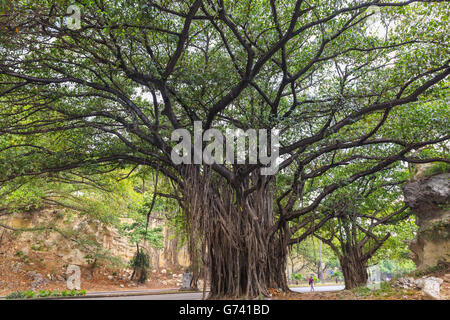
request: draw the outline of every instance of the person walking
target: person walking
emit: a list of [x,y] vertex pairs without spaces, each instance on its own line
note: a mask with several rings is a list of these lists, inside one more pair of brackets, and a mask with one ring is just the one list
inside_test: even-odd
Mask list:
[[312,275],[309,279],[309,284],[311,287],[311,291],[314,291],[314,279]]

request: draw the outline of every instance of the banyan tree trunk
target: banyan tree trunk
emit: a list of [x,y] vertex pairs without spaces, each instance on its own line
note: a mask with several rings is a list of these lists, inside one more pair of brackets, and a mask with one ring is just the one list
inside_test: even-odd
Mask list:
[[353,289],[353,288],[366,285],[368,280],[367,267],[368,267],[367,262],[362,256],[355,248],[354,250],[350,250],[347,255],[340,258],[340,262],[344,278],[345,284],[345,289]]
[[209,273],[210,287],[210,298],[232,297],[236,298],[243,297],[252,298],[269,295],[268,288],[278,288],[288,291],[287,280],[285,275],[287,251],[286,238],[279,232],[274,232],[273,197],[270,185],[263,177],[254,187],[250,194],[245,194],[244,189],[237,189],[208,177],[207,182],[199,183],[202,179],[198,176],[188,181],[184,191],[189,200],[188,207],[188,218],[192,234],[198,231],[198,242],[203,244],[203,262]]

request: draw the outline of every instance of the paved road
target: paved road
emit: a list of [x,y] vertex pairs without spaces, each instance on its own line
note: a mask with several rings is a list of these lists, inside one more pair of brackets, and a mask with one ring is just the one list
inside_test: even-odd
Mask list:
[[[346,287],[342,285],[332,285],[330,286],[315,286],[315,292],[332,291],[337,291],[342,290]],[[291,287],[290,289],[293,291],[304,293],[310,292],[310,287]]]
[[[110,297],[84,298],[76,299],[74,300],[82,300],[86,299],[93,300],[202,300],[202,292],[196,292],[194,293],[181,293],[159,294],[140,295],[132,296]],[[316,292],[323,291],[336,291],[343,290],[344,286],[340,285],[336,286],[316,286],[315,289]],[[311,291],[309,287],[291,287],[291,290],[298,292],[302,292],[306,293]]]

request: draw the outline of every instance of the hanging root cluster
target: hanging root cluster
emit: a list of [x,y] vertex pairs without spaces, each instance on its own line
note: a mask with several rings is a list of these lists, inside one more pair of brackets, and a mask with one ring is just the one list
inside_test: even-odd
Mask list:
[[[185,210],[190,240],[190,248],[191,252],[201,253],[201,259],[208,272],[208,276],[210,284],[210,298],[225,297],[242,297],[253,298],[270,295],[268,289],[273,288],[288,290],[285,273],[287,253],[286,239],[274,226],[272,185],[266,177],[258,176],[251,181],[244,181],[241,188],[232,187],[220,177],[215,176],[205,167],[201,173],[195,166],[185,168],[185,184],[182,191],[185,198]],[[252,193],[246,191],[250,186]]]
[[141,248],[137,247],[137,250],[135,254],[130,263],[133,270],[132,279],[137,279],[138,283],[143,283],[147,280],[148,274],[150,267],[150,258],[148,254]]

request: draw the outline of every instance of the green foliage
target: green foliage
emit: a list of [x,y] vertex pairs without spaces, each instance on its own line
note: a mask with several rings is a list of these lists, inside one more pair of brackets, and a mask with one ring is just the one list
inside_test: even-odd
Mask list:
[[343,279],[343,275],[341,271],[337,270],[339,271],[335,271],[331,276],[331,278],[338,279]]
[[150,208],[150,204],[153,199],[148,195],[144,196],[144,201],[142,205],[137,207],[132,208],[129,216],[132,217],[133,221],[132,223],[123,223],[121,226],[121,234],[128,236],[130,242],[134,244],[138,244],[145,240],[151,246],[158,249],[162,249],[164,245],[164,236],[162,233],[162,227],[147,228],[147,214]]
[[[0,205],[7,207],[11,210],[15,210],[28,211],[32,210],[37,209],[42,206],[42,198],[44,195],[44,190],[38,181],[34,180],[28,180],[30,181],[21,186],[17,187],[17,182],[8,186],[3,186],[2,190],[3,190],[8,194],[0,200]],[[21,184],[25,180],[27,179],[22,179]]]
[[291,276],[293,280],[295,280],[299,281],[303,280],[303,275],[299,273],[294,273],[296,274],[292,274]]
[[59,297],[63,295],[61,293],[57,291],[53,291],[52,293],[51,291],[51,296],[54,297]]
[[387,273],[395,273],[402,274],[410,272],[415,269],[415,265],[409,257],[410,250],[409,247],[409,243],[416,235],[418,227],[415,223],[415,218],[412,216],[407,219],[383,226],[378,227],[379,232],[390,232],[391,236],[375,254],[370,260],[370,264],[377,264],[383,269],[380,271]]
[[357,287],[351,290],[355,293],[355,294],[361,297],[368,297],[372,296],[377,297],[386,297],[391,296],[395,292],[392,287],[392,283],[388,282],[381,282],[377,288],[373,289],[370,288],[365,286]]
[[119,170],[106,174],[91,175],[88,180],[83,177],[83,173],[61,173],[54,177],[43,176],[30,178],[26,177],[7,182],[0,183],[0,203],[0,207],[12,212],[18,211],[23,212],[38,209],[45,206],[55,205],[66,209],[65,217],[68,219],[70,215],[85,216],[90,219],[100,221],[107,225],[117,226],[122,215],[128,211],[129,204],[139,202],[142,196],[134,190],[133,179],[120,180],[127,171]]
[[371,295],[375,296],[376,297],[387,297],[392,296],[392,295],[397,292],[393,289],[392,284],[392,282],[381,282],[379,288],[372,290]]
[[320,255],[320,247],[319,240],[309,237],[300,243],[292,246],[290,253],[291,258],[299,258],[302,260],[302,264],[308,267],[309,271],[317,272],[319,266],[321,261],[325,265],[325,269],[333,269],[339,266],[339,262],[337,257],[334,253],[331,248],[325,245],[322,245],[322,251]]
[[416,269],[414,262],[408,259],[403,259],[399,260],[383,260],[378,263],[378,267],[379,267],[381,272],[387,274],[395,275],[397,278],[409,273],[410,273]]
[[140,220],[131,224],[123,226],[123,230],[128,234],[130,242],[135,244],[145,240],[153,247],[159,249],[163,249],[164,237],[162,233],[162,227],[157,227],[146,230],[146,219],[138,219]]
[[396,165],[388,169],[343,187],[321,204],[318,214],[325,212],[332,212],[339,217],[330,220],[317,232],[327,243],[339,257],[345,256],[350,248],[361,250],[357,253],[371,264],[375,264],[379,261],[386,260],[395,260],[404,265],[404,272],[408,271],[411,263],[408,257],[409,250],[408,242],[412,240],[417,229],[410,211],[404,208],[404,203],[398,200],[402,195],[401,185],[407,178],[407,172],[404,166]]
[[13,292],[5,296],[5,299],[24,299],[25,297],[25,296],[24,292],[20,291],[15,291],[17,292]]
[[15,256],[19,257],[23,262],[27,264],[30,263],[30,259],[28,255],[27,255],[23,252],[20,250],[18,250],[15,254]]
[[86,295],[86,291],[84,290],[75,290],[67,291],[69,290],[58,291],[54,291],[42,290],[38,292],[30,291],[17,291],[9,294],[4,298],[9,299],[26,299],[37,298],[60,297],[81,296]]
[[51,296],[52,292],[50,291],[45,290],[41,290],[40,292],[39,290],[38,296],[43,298]]
[[37,296],[42,298],[53,297],[69,297],[82,296],[86,295],[86,290],[70,290],[55,291],[41,290],[37,295]]
[[[136,182],[133,178],[117,181],[129,172],[120,170],[106,174],[91,176],[88,182],[76,183],[76,175],[64,173],[56,181],[45,177],[30,179],[24,179],[1,185],[0,191],[12,192],[0,199],[0,208],[5,207],[11,211],[25,211],[31,208],[28,203],[39,203],[39,206],[57,206],[57,214],[50,225],[43,225],[36,228],[19,229],[15,233],[28,232],[58,232],[65,238],[70,239],[87,253],[86,258],[87,263],[94,265],[105,263],[113,267],[120,267],[125,265],[119,257],[112,256],[91,234],[85,232],[91,224],[95,224],[99,221],[106,225],[120,227],[120,218],[125,217],[137,217],[136,208],[143,208],[144,196],[135,190]],[[162,248],[164,239],[161,227],[148,230],[146,240],[156,248]],[[145,223],[142,218],[129,230],[135,240],[145,234]],[[29,257],[19,250],[16,255],[21,258],[24,262],[29,263]],[[84,219],[76,230],[73,229],[73,224],[76,219]],[[41,251],[45,248],[33,243],[32,249]],[[23,190],[35,189],[34,198]],[[65,224],[62,228],[53,224],[61,221]],[[69,183],[64,183],[59,180],[67,179]],[[18,182],[22,184],[16,189]]]
[[20,250],[18,250],[15,254],[15,256],[20,257],[25,257],[26,255]]
[[361,297],[365,297],[370,295],[371,293],[371,292],[370,288],[366,287],[357,287],[353,289],[353,291],[354,293]]
[[425,169],[424,174],[425,177],[427,177],[440,174],[443,173],[449,173],[450,171],[450,164],[445,162],[438,162],[436,163],[435,163],[431,166]]

